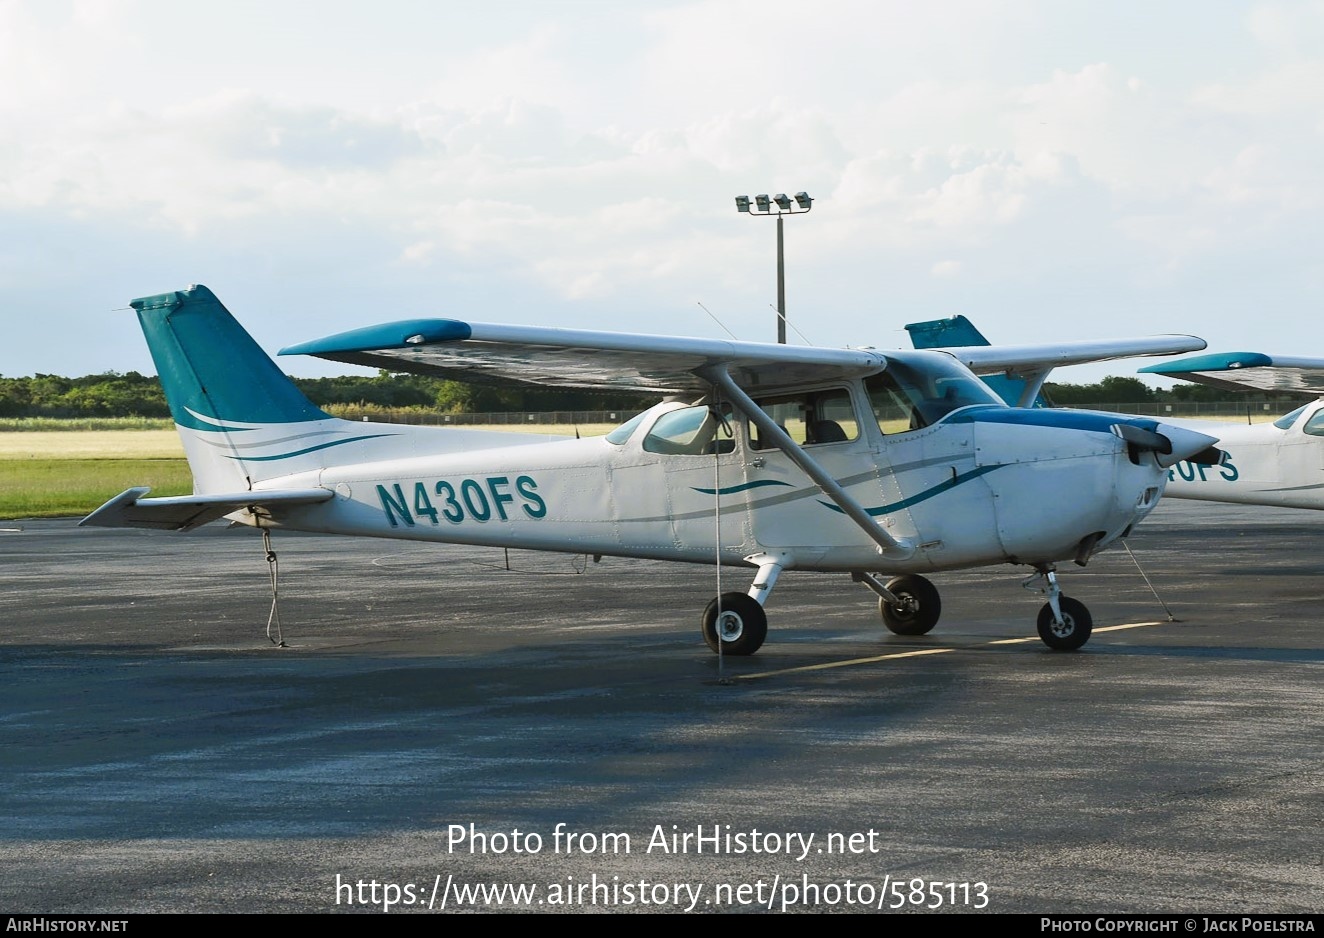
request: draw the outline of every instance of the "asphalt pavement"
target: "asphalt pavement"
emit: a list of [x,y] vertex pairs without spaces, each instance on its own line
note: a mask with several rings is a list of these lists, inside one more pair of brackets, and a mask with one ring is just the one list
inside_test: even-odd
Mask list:
[[[0,522],[0,911],[28,913],[438,911],[981,911],[991,913],[1318,913],[1324,903],[1324,570],[1318,513],[1165,501],[1121,548],[1061,572],[1065,592],[1089,605],[1096,633],[1079,653],[1050,652],[1034,634],[1040,598],[1019,586],[1029,571],[1010,567],[937,575],[944,618],[928,636],[896,637],[881,627],[875,597],[846,576],[787,572],[769,601],[769,640],[756,656],[718,660],[700,639],[698,615],[717,587],[711,567],[278,533],[281,647],[269,638],[270,570],[255,532],[213,525],[187,535],[77,528],[72,521]],[[722,589],[746,589],[749,575],[726,570]]]

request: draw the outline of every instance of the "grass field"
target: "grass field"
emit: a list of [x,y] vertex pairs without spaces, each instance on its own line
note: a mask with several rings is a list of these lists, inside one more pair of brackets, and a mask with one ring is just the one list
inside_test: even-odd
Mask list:
[[79,516],[86,514],[112,497],[133,486],[146,485],[151,487],[155,496],[189,494],[192,490],[191,477],[184,459],[81,458],[45,459],[32,458],[20,459],[0,458],[0,519]]
[[[15,430],[0,424],[0,519],[83,516],[129,487],[149,485],[154,496],[190,494],[192,482],[175,429],[62,429],[69,425],[51,421],[37,427]],[[512,424],[508,425],[463,427],[467,430],[523,431],[570,436],[598,436],[610,431],[613,425],[564,425]],[[95,426],[126,426],[105,421]],[[161,421],[147,424],[160,427]]]
[[[150,485],[153,496],[183,495],[192,492],[192,482],[180,441],[175,429],[103,429],[69,430],[44,427],[40,429],[0,431],[0,519],[83,516],[129,487]],[[519,425],[463,428],[537,432],[573,436],[577,429],[571,425]],[[581,436],[601,435],[611,430],[611,425],[578,427]]]

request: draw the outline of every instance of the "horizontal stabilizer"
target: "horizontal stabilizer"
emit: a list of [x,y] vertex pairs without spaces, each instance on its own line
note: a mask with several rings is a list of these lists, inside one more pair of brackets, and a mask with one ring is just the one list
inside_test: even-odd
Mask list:
[[1170,361],[1140,369],[1140,373],[1163,375],[1229,390],[1296,393],[1315,396],[1324,395],[1324,359],[1278,356],[1248,352],[1233,352],[1198,356]]
[[143,498],[151,489],[147,487],[135,487],[124,492],[109,501],[80,521],[80,526],[124,527],[187,531],[240,510],[283,507],[321,503],[333,497],[334,492],[325,489],[255,491],[233,493],[153,498]]

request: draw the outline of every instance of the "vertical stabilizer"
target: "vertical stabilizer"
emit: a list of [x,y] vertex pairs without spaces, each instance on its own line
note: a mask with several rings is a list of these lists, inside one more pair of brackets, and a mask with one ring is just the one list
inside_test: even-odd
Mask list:
[[[904,327],[910,335],[913,347],[917,349],[934,349],[968,347],[986,347],[992,345],[965,316],[957,314],[945,319],[908,324]],[[1006,374],[980,375],[981,380],[1002,399],[1011,406],[1046,408],[1047,403],[1039,393],[1037,384],[1033,389],[1036,393],[1032,400],[1025,400],[1028,384],[1027,379]]]
[[206,286],[196,285],[184,290],[133,300],[130,304],[137,313],[175,421],[181,427],[210,430],[218,423],[235,422],[291,423],[331,418],[311,403],[270,359]]
[[193,473],[195,494],[251,490],[254,482],[323,467],[325,449],[346,441],[345,423],[326,414],[310,402],[246,332],[207,287],[198,285],[182,290],[134,300],[130,304],[136,310]]
[[911,337],[913,347],[917,349],[930,349],[952,347],[990,346],[989,342],[969,320],[962,315],[955,315],[946,319],[908,324],[905,327]]

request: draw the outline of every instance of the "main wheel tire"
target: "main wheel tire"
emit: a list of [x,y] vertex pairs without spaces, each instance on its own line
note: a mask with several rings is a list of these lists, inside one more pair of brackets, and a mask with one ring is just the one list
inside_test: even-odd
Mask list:
[[1092,617],[1083,603],[1065,596],[1059,596],[1059,606],[1064,620],[1061,624],[1055,621],[1051,605],[1046,603],[1038,614],[1037,627],[1040,638],[1052,650],[1069,651],[1079,649],[1088,641],[1092,631]]
[[702,632],[706,643],[715,653],[719,652],[719,633],[721,636],[720,653],[724,655],[750,656],[761,647],[767,635],[767,618],[763,607],[754,599],[743,593],[728,592],[711,601],[704,611],[702,618]]
[[887,590],[901,601],[900,605],[895,605],[880,597],[879,610],[886,627],[896,635],[922,635],[928,633],[938,622],[941,611],[941,603],[938,589],[929,581],[920,575],[904,575],[893,578],[886,585]]

